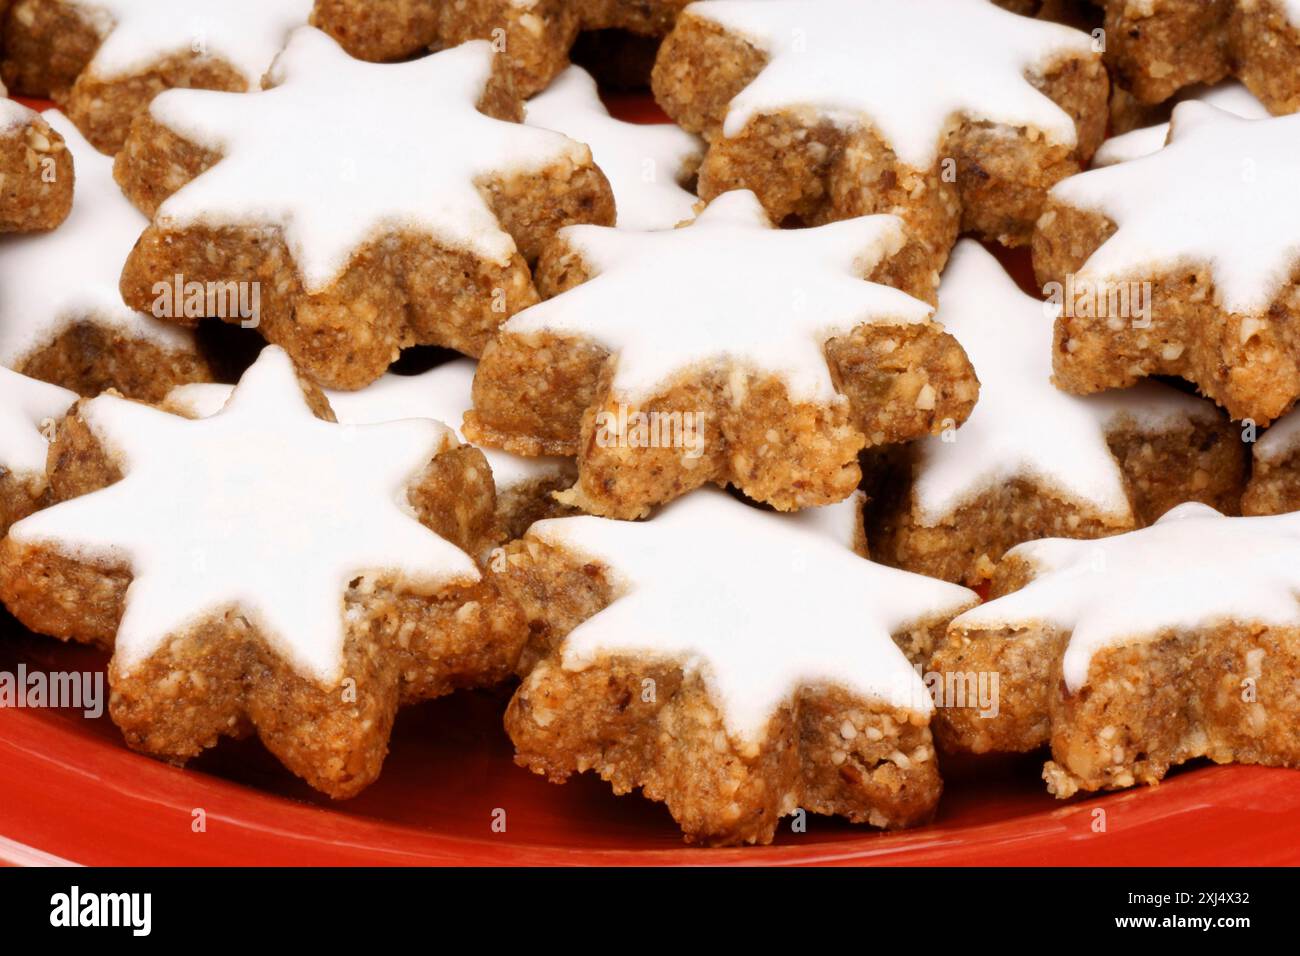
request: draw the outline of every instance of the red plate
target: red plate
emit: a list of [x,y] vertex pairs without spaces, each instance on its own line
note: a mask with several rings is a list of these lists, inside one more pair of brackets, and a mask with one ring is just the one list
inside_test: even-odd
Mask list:
[[[772,847],[719,850],[687,848],[664,808],[635,796],[615,797],[604,783],[588,775],[557,787],[515,766],[500,719],[509,691],[496,692],[466,693],[401,711],[385,768],[378,782],[353,801],[335,804],[298,782],[253,740],[224,743],[183,771],[130,752],[109,719],[51,710],[0,709],[0,858],[16,863],[71,861],[93,865],[238,864],[747,864],[880,863],[916,865],[1289,864],[1300,862],[1300,780],[1292,770],[1203,766],[1173,774],[1162,786],[1061,803],[1048,796],[1038,775],[1042,756],[944,762],[946,790],[934,825],[889,835],[814,816],[803,835],[783,827]],[[0,625],[0,670],[14,672],[19,662],[44,671],[103,667],[104,654],[26,634],[9,620]],[[206,832],[193,832],[198,810],[206,818]],[[492,830],[504,810],[505,833]]]
[[[1199,765],[1173,773],[1163,785],[1059,803],[1047,794],[1039,775],[1043,755],[943,761],[946,791],[933,825],[892,835],[826,818],[810,818],[806,834],[791,833],[787,821],[772,847],[719,850],[684,848],[677,828],[663,807],[634,796],[615,798],[604,783],[588,774],[556,787],[514,766],[500,719],[510,690],[464,694],[401,711],[380,781],[351,802],[333,804],[290,775],[253,740],[224,743],[182,771],[128,751],[110,720],[55,710],[0,709],[0,862],[106,865],[601,864],[1199,865],[1300,864],[1300,777],[1292,771]],[[36,637],[0,614],[0,671],[13,673],[20,662],[45,672],[103,668],[107,658],[99,652]],[[657,114],[644,98],[620,98],[611,104],[625,118],[653,122]],[[1019,279],[1030,282],[1023,257],[1013,264]]]

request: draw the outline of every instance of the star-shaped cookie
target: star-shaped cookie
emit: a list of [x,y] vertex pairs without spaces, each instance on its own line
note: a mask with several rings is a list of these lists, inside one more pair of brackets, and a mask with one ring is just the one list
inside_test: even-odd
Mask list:
[[18,0],[10,19],[2,71],[6,81],[20,93],[52,97],[98,149],[112,154],[121,148],[132,121],[162,89],[178,87],[240,91],[254,90],[293,29],[307,23],[312,0]]
[[[1164,147],[1168,138],[1169,122],[1164,122],[1130,131],[1107,139],[1098,149],[1093,158],[1093,168],[1112,165],[1151,155]],[[1226,81],[1215,86],[1190,89],[1182,101],[1195,100],[1247,119],[1263,119],[1270,115],[1268,109],[1243,85],[1235,81]]]
[[609,179],[617,207],[617,225],[621,228],[646,230],[670,228],[692,218],[697,198],[681,184],[692,180],[703,154],[703,143],[696,137],[673,125],[628,123],[612,118],[601,101],[593,78],[581,68],[573,65],[558,76],[545,91],[528,101],[525,121],[530,125],[556,130],[590,147],[595,161]]
[[1300,766],[1295,727],[1300,698],[1296,691],[1300,654],[1300,516],[1229,518],[1202,504],[1186,503],[1149,528],[1095,541],[1051,539],[1028,543],[1010,551],[993,584],[993,600],[956,618],[930,669],[940,673],[994,670],[1002,675],[999,715],[984,718],[963,711],[942,711],[936,721],[945,745],[968,750],[1031,750],[1050,740],[1053,758],[1043,775],[1056,796],[1158,782],[1170,767],[1204,755],[1218,762]]
[[982,0],[717,0],[688,7],[661,48],[652,77],[656,98],[674,120],[711,141],[699,178],[700,195],[708,200],[730,189],[749,188],[758,194],[773,221],[821,222],[869,213],[902,214],[938,270],[961,229],[1016,246],[1028,240],[1047,187],[1084,166],[1105,132],[1107,83],[1104,68],[1086,33],[1017,15]]
[[864,492],[857,491],[844,500],[828,505],[804,509],[789,516],[790,520],[801,524],[806,528],[842,545],[863,557],[869,557],[869,547],[865,531],[864,515],[868,500]]
[[41,231],[56,228],[70,213],[74,191],[74,164],[62,138],[38,113],[4,96],[4,90],[0,87],[0,233]]
[[[410,418],[428,418],[457,427],[472,404],[471,389],[476,363],[467,359],[456,359],[416,376],[388,373],[367,388],[351,392],[328,390],[324,393],[339,422],[346,425],[376,424]],[[535,520],[564,512],[550,495],[572,484],[573,468],[569,459],[549,456],[530,458],[493,449],[483,449],[496,485],[498,518],[508,539],[520,537]],[[221,384],[195,384],[178,387],[167,396],[166,408],[191,417],[206,417],[218,413],[229,399],[233,387]],[[848,515],[825,516],[828,530],[851,538]]]
[[1300,412],[1292,410],[1267,429],[1252,446],[1252,461],[1249,481],[1241,499],[1241,512],[1247,515],[1269,515],[1300,511]]
[[133,748],[181,762],[228,735],[254,730],[290,769],[333,797],[354,795],[378,775],[397,704],[499,679],[512,669],[523,636],[513,611],[484,579],[473,558],[494,540],[493,496],[487,467],[479,451],[460,445],[446,425],[417,419],[371,426],[343,426],[315,417],[329,406],[305,394],[285,353],[272,347],[249,369],[220,414],[194,421],[110,395],[83,401],[65,423],[52,458],[65,485],[104,476],[103,487],[45,509],[13,525],[0,550],[0,596],[19,620],[40,633],[113,645],[111,714]]
[[267,76],[268,89],[250,95],[172,89],[156,98],[119,158],[116,173],[128,196],[153,219],[124,268],[121,291],[128,302],[141,307],[156,300],[155,286],[181,274],[187,282],[257,284],[259,307],[254,319],[265,338],[289,350],[299,368],[328,387],[358,389],[380,377],[403,346],[438,343],[476,355],[502,319],[537,300],[526,263],[557,228],[575,222],[613,223],[614,206],[607,182],[582,143],[516,122],[522,106],[495,72],[491,44],[479,40],[405,64],[379,65],[352,59],[320,30],[300,28]]
[[875,558],[915,571],[972,584],[984,579],[1006,549],[1029,539],[1052,536],[1091,538],[1127,530],[1153,521],[1175,504],[1196,499],[1224,508],[1235,507],[1244,481],[1245,454],[1237,430],[1211,404],[1154,381],[1132,389],[1081,398],[1061,391],[1052,383],[1053,313],[1060,309],[1023,293],[992,255],[973,240],[960,241],[941,281],[936,319],[963,346],[982,385],[978,404],[962,428],[911,445],[896,492],[873,496],[869,537]]
[[1152,374],[1188,378],[1234,417],[1264,425],[1288,409],[1300,393],[1300,356],[1289,331],[1296,317],[1296,278],[1300,263],[1300,194],[1293,186],[1300,174],[1300,116],[1247,120],[1201,103],[1187,102],[1175,108],[1167,146],[1153,155],[1071,177],[1054,188],[1034,238],[1034,266],[1040,282],[1087,291],[1095,307],[1065,311],[1056,323],[1055,376],[1059,386],[1080,394],[1127,385]]
[[192,333],[125,305],[118,289],[121,268],[147,220],[124,198],[112,178],[112,160],[98,153],[62,114],[50,110],[42,116],[65,143],[77,170],[76,192],[70,214],[59,228],[43,233],[0,238],[0,364],[90,396],[110,388],[143,400],[159,400],[175,385],[211,378],[209,366],[198,350]]
[[570,48],[581,30],[617,29],[649,37],[660,37],[670,30],[676,14],[690,0],[638,0],[634,4],[617,0],[473,0],[451,3],[440,0],[316,0],[311,22],[336,38],[353,56],[372,61],[400,60],[434,47],[454,45],[472,39],[492,39],[510,70],[515,88],[525,97],[541,90],[565,68]]
[[47,489],[46,462],[49,440],[55,421],[67,413],[78,397],[71,391],[24,376],[0,366],[0,537],[13,522],[29,514],[44,502]]
[[1228,76],[1236,76],[1277,115],[1300,110],[1300,3],[1295,0],[1169,0],[1159,3],[1142,3],[1131,0],[1096,0],[1105,11],[1106,58],[1116,82],[1142,103],[1161,103],[1188,85],[1214,83]]
[[931,813],[940,784],[926,724],[934,709],[926,687],[897,643],[923,654],[949,618],[978,600],[963,588],[873,564],[796,521],[742,504],[720,490],[704,489],[684,497],[647,522],[626,522],[587,516],[542,521],[507,551],[502,587],[524,596],[533,635],[523,660],[528,671],[505,716],[519,763],[560,783],[575,771],[595,770],[621,794],[639,786],[648,798],[665,801],[689,840],[716,844],[770,842],[780,818],[801,808],[892,828],[921,822]]
[[[705,482],[733,483],[751,498],[787,510],[834,502],[848,496],[861,479],[856,455],[863,446],[908,440],[965,419],[979,387],[959,346],[932,321],[927,304],[874,280],[889,281],[929,295],[930,272],[916,263],[900,220],[889,216],[866,217],[804,230],[774,230],[751,192],[739,191],[719,197],[687,228],[649,232],[578,226],[564,230],[538,266],[538,282],[555,297],[511,318],[484,354],[474,385],[475,409],[465,417],[466,435],[474,441],[527,454],[577,454],[580,479],[569,502],[591,513],[632,518]],[[518,382],[529,382],[529,399],[521,402]]]

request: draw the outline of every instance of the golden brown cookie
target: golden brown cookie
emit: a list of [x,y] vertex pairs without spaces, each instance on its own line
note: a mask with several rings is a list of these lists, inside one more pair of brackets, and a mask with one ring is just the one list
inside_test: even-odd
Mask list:
[[868,536],[875,559],[927,575],[974,584],[986,579],[1004,552],[1020,542],[1047,537],[1094,538],[1149,524],[1175,505],[1194,499],[1227,511],[1236,510],[1245,478],[1246,451],[1238,430],[1210,403],[1156,382],[1083,398],[1059,391],[1052,382],[1053,316],[1063,307],[1060,301],[1046,303],[1023,293],[992,256],[973,240],[960,240],[945,271],[935,319],[964,347],[981,382],[980,399],[967,423],[908,446],[889,490],[873,495]]
[[1300,4],[1293,0],[1094,0],[1105,9],[1106,60],[1118,83],[1141,104],[1161,103],[1189,85],[1213,83],[1234,74],[1276,115],[1300,110]]
[[1000,676],[998,707],[982,713],[968,709],[940,709],[935,730],[945,748],[978,752],[1032,750],[1050,742],[1052,755],[1043,775],[1055,796],[1157,783],[1171,767],[1193,759],[1300,767],[1300,737],[1296,732],[1300,695],[1300,613],[1295,576],[1300,564],[1300,527],[1297,516],[1229,518],[1200,503],[1179,506],[1149,528],[1095,541],[1048,539],[1025,544],[1009,552],[993,581],[993,600],[955,619],[930,668],[945,679],[992,673]]
[[[457,427],[472,404],[471,391],[475,362],[458,358],[418,375],[387,374],[365,389],[349,392],[330,390],[323,392],[339,422],[346,425],[366,425],[411,418],[430,418]],[[554,499],[553,493],[571,486],[575,471],[570,459],[552,456],[530,458],[492,449],[483,449],[495,481],[498,522],[507,541],[522,536],[535,520],[565,515],[570,511]],[[207,417],[220,411],[231,397],[232,386],[220,384],[195,384],[178,387],[166,397],[165,409],[191,417]],[[853,520],[845,515],[835,523],[846,526]]]
[[63,138],[41,115],[12,100],[0,98],[0,233],[44,231],[53,229],[65,220],[71,210],[74,192],[74,165]]
[[1245,438],[1258,437],[1252,446],[1251,475],[1241,502],[1242,513],[1248,515],[1275,515],[1300,510],[1300,415],[1293,411],[1284,416],[1265,431],[1262,436],[1256,436],[1254,427],[1246,426],[1243,430]]
[[707,200],[734,188],[753,189],[774,221],[823,222],[870,213],[899,213],[939,270],[960,230],[1012,245],[1027,243],[1048,187],[1084,166],[1102,138],[1106,121],[1107,77],[1090,36],[1073,29],[1012,14],[984,0],[946,0],[920,4],[907,0],[723,0],[688,7],[660,50],[652,79],[656,98],[674,121],[707,137],[711,145],[700,172],[699,194]]
[[645,523],[582,517],[544,520],[494,562],[502,587],[524,607],[532,634],[520,665],[525,677],[505,716],[520,764],[561,783],[575,772],[595,771],[620,794],[639,787],[648,799],[665,802],[688,842],[720,845],[770,842],[783,816],[827,813],[890,829],[927,821],[942,788],[928,726],[933,707],[925,685],[908,660],[921,661],[948,619],[977,600],[965,589],[872,564],[789,516],[762,512],[714,489],[691,493]]
[[1236,418],[1264,426],[1289,409],[1300,393],[1300,254],[1300,194],[1293,186],[1300,173],[1300,118],[1291,116],[1249,121],[1196,101],[1175,108],[1167,147],[1143,158],[1098,169],[1067,179],[1053,189],[1033,240],[1033,260],[1039,282],[1071,291],[1067,299],[1105,307],[1066,308],[1056,322],[1054,358],[1056,384],[1079,395],[1127,385],[1156,374],[1188,379]]
[[255,89],[293,29],[306,23],[312,0],[15,0],[8,14],[0,73],[15,93],[53,98],[98,149],[112,154],[122,147],[131,123],[157,93],[170,88],[196,88],[241,92]]
[[[486,41],[477,41],[405,64],[379,65],[352,59],[327,35],[306,26],[297,31],[267,78],[268,89],[250,95],[174,89],[156,98],[117,158],[116,177],[131,200],[152,219],[123,270],[121,294],[134,308],[159,309],[180,325],[213,316],[258,329],[266,339],[289,350],[299,368],[323,386],[356,390],[376,380],[407,345],[439,344],[476,356],[504,318],[537,301],[527,264],[559,227],[576,222],[612,223],[613,198],[587,147],[557,133],[521,125],[522,105],[494,71],[495,57]],[[232,289],[254,306],[252,316],[213,304],[213,294]]]
[[4,535],[12,523],[30,514],[49,501],[49,487],[46,470],[49,437],[53,434],[57,423],[78,399],[74,392],[20,375],[0,365],[0,538]]
[[507,60],[516,90],[524,97],[540,91],[567,65],[569,50],[581,30],[618,29],[649,37],[661,37],[670,30],[675,17],[688,0],[639,0],[634,4],[619,0],[468,0],[452,3],[436,0],[317,0],[311,22],[333,36],[354,56],[371,61],[392,61],[415,55],[432,47],[451,46],[473,39],[487,39]]
[[221,414],[202,420],[187,419],[111,395],[82,401],[63,424],[50,456],[49,479],[60,502],[13,525],[0,547],[0,596],[19,621],[38,633],[113,647],[110,714],[134,749],[180,764],[226,737],[256,733],[289,769],[332,797],[350,797],[377,778],[398,705],[502,680],[513,670],[524,636],[522,621],[476,564],[497,538],[491,472],[479,451],[460,445],[450,428],[426,419],[367,426],[338,426],[320,392],[300,384],[285,353],[272,347],[250,368]]
[[751,498],[787,511],[845,499],[858,486],[860,449],[917,438],[966,419],[979,386],[959,345],[931,320],[928,305],[882,282],[930,296],[932,279],[895,216],[864,217],[805,230],[773,230],[753,194],[739,190],[716,199],[690,226],[646,233],[586,226],[564,229],[543,255],[536,274],[548,300],[510,319],[484,353],[474,383],[474,409],[465,416],[465,434],[475,442],[520,453],[577,455],[579,482],[564,500],[590,513],[633,518],[704,483],[733,484]]
[[112,177],[112,160],[96,151],[63,115],[51,109],[42,119],[63,144],[69,175],[75,160],[77,183],[71,211],[64,223],[52,231],[0,238],[0,364],[91,397],[109,388],[143,401],[157,401],[179,384],[211,380],[212,370],[193,333],[124,304],[118,287],[121,269],[147,220],[123,197]]

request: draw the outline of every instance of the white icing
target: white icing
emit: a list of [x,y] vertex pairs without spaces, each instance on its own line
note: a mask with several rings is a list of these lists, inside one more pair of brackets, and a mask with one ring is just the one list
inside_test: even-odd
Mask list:
[[[37,115],[33,110],[13,100],[5,98],[0,98],[0,132],[9,132],[30,123]],[[0,87],[0,97],[4,91]]]
[[271,346],[246,373],[225,408],[213,417],[194,421],[106,394],[81,406],[83,419],[120,465],[124,479],[102,490],[57,505],[14,525],[9,534],[17,543],[49,547],[85,562],[125,564],[133,574],[115,644],[117,664],[127,672],[149,658],[167,638],[210,616],[233,607],[253,621],[274,649],[301,674],[329,687],[343,677],[344,595],[353,580],[389,578],[423,594],[481,579],[473,559],[417,521],[405,496],[407,487],[437,454],[457,442],[446,426],[419,419],[369,426],[341,426],[316,419],[304,401],[288,355]]
[[351,58],[326,34],[308,27],[297,29],[269,72],[274,88],[244,95],[197,90],[167,90],[152,101],[151,116],[183,137],[222,154],[223,159],[163,202],[154,221],[163,229],[181,229],[194,224],[279,226],[310,293],[327,288],[361,246],[382,234],[403,229],[429,234],[444,244],[505,264],[517,247],[500,225],[477,185],[497,175],[527,174],[562,160],[584,163],[590,151],[560,134],[491,118],[474,108],[490,77],[494,55],[490,42],[476,41],[404,64],[373,64]]
[[148,221],[123,196],[112,176],[113,159],[97,152],[61,113],[51,110],[42,114],[51,127],[63,137],[74,161],[76,181],[73,204],[69,216],[55,231],[0,237],[0,365],[12,367],[34,352],[52,343],[58,335],[82,321],[103,325],[128,338],[147,341],[166,350],[192,352],[195,347],[192,333],[129,308],[122,300],[119,285],[123,264]]
[[103,39],[87,70],[100,79],[111,80],[143,72],[169,56],[189,54],[223,60],[238,71],[251,89],[258,86],[262,76],[295,27],[305,25],[313,7],[312,0],[63,0],[76,9]]
[[618,227],[642,230],[670,228],[693,217],[696,197],[678,184],[685,171],[702,156],[702,141],[674,125],[629,123],[611,118],[599,97],[594,79],[578,66],[570,66],[542,93],[527,103],[527,124],[555,130],[589,146],[595,161],[609,180],[616,202]]
[[811,109],[846,128],[870,121],[903,162],[919,170],[933,166],[946,131],[960,118],[1042,131],[1050,142],[1073,147],[1077,134],[1071,117],[1030,83],[1026,76],[1041,74],[1065,58],[1095,56],[1088,36],[1073,29],[1012,14],[985,0],[715,0],[691,5],[685,15],[710,20],[739,35],[766,54],[769,61],[757,78],[730,102],[723,134],[735,138],[753,117],[793,109]]
[[984,492],[1018,476],[1091,506],[1112,521],[1129,523],[1133,518],[1121,471],[1109,449],[1105,434],[1122,419],[1144,433],[1158,433],[1195,419],[1210,420],[1216,414],[1209,404],[1157,383],[1081,398],[1058,390],[1052,383],[1053,313],[1046,304],[1022,292],[990,253],[972,239],[958,242],[942,278],[936,320],[963,345],[981,384],[980,399],[967,421],[949,439],[930,437],[920,442],[914,474],[913,510],[921,525],[935,527]]
[[48,445],[44,426],[65,414],[78,397],[75,393],[0,367],[0,476],[9,471],[27,479],[44,477]]
[[1213,404],[1203,399],[1155,381],[1146,380],[1126,388],[1113,389],[1084,398],[1107,430],[1123,426],[1146,435],[1155,435],[1195,423],[1209,424],[1223,421],[1221,414]]
[[919,677],[890,637],[920,621],[950,615],[975,603],[975,595],[964,588],[868,562],[798,522],[742,504],[718,489],[700,489],[673,502],[648,522],[627,522],[586,516],[541,521],[529,532],[549,544],[603,563],[611,569],[616,598],[609,606],[571,631],[561,649],[563,667],[580,671],[604,655],[633,655],[680,662],[685,673],[701,675],[731,737],[744,746],[761,744],[769,718],[803,685],[835,684],[863,697],[929,714],[933,706]]
[[863,491],[856,491],[846,499],[827,505],[811,507],[786,515],[787,519],[834,541],[853,551],[863,533],[863,509],[868,499]]
[[1300,115],[1249,121],[1193,100],[1175,107],[1168,146],[1149,156],[1069,177],[1053,188],[1052,195],[1064,204],[1102,214],[1117,224],[1117,231],[1091,255],[1078,274],[1079,281],[1099,283],[1148,279],[1173,266],[1209,263],[1220,307],[1229,313],[1256,314],[1265,309],[1285,286],[1300,255]]
[[[465,414],[473,405],[471,391],[476,365],[474,361],[464,358],[451,361],[421,375],[393,382],[397,376],[387,375],[374,386],[354,392],[328,394],[337,414],[350,420],[364,415],[372,420],[399,410],[450,423],[458,433]],[[555,456],[526,457],[494,449],[483,448],[499,491],[507,491],[531,482],[556,478],[569,472],[572,466],[569,459]],[[374,390],[387,382],[387,392]],[[373,401],[372,410],[364,407]]]
[[[1093,157],[1092,167],[1098,168],[1132,160],[1154,153],[1165,146],[1170,124],[1162,123],[1110,138],[1104,142]],[[1239,81],[1231,80],[1209,87],[1198,87],[1180,94],[1180,100],[1196,100],[1248,119],[1262,119],[1271,116],[1266,107]]]
[[167,395],[163,404],[169,408],[193,418],[206,418],[221,412],[234,390],[234,386],[217,383],[190,383],[175,387]]
[[[388,373],[369,386],[357,391],[323,390],[339,422],[346,425],[376,424],[410,418],[427,418],[450,424],[458,433],[465,412],[472,407],[471,389],[476,363],[469,359],[456,359],[420,375],[404,376]],[[546,456],[529,458],[493,449],[482,449],[491,467],[498,490],[504,492],[533,481],[554,478],[566,473],[570,466],[568,458]],[[220,411],[230,397],[232,386],[220,384],[198,383],[178,386],[166,398],[170,405],[195,417],[207,417]]]
[[1254,445],[1253,456],[1256,461],[1269,464],[1275,464],[1291,454],[1300,444],[1300,413],[1293,411],[1284,416],[1269,427]]
[[1300,0],[1282,0],[1283,9],[1290,22],[1295,26],[1300,28]]
[[1189,503],[1174,508],[1150,528],[1096,540],[1046,539],[1021,545],[1008,553],[1028,561],[1038,573],[1024,588],[962,614],[951,628],[972,631],[1043,626],[1072,633],[1064,658],[1064,677],[1071,693],[1087,684],[1089,664],[1099,650],[1147,639],[1162,631],[1206,628],[1229,621],[1300,627],[1300,514],[1229,519],[1206,505]]
[[866,323],[913,323],[927,321],[932,309],[898,290],[863,280],[870,267],[902,247],[902,222],[893,216],[867,216],[802,230],[774,230],[751,191],[734,191],[718,197],[689,227],[653,232],[635,232],[595,226],[569,226],[560,233],[582,256],[595,275],[589,281],[511,317],[502,327],[505,332],[524,335],[542,331],[590,339],[619,356],[612,384],[615,396],[630,402],[649,397],[678,372],[720,361],[782,377],[793,400],[830,403],[837,398],[823,352],[824,342]]

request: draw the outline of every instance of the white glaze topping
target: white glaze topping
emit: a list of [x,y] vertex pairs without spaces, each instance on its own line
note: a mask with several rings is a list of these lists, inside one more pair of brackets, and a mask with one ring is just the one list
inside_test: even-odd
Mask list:
[[326,687],[343,677],[344,595],[357,578],[361,589],[383,578],[423,594],[481,579],[473,559],[415,519],[406,489],[438,453],[458,443],[448,428],[432,421],[413,419],[373,426],[346,426],[320,421],[309,410],[286,353],[271,346],[247,372],[221,413],[194,421],[107,394],[81,405],[83,419],[121,469],[124,479],[99,491],[55,505],[14,525],[9,534],[19,544],[46,547],[84,562],[128,567],[133,575],[115,645],[117,666],[128,672],[152,656],[167,638],[225,609],[238,609],[298,672]]
[[861,696],[928,715],[933,707],[922,681],[890,637],[916,624],[958,612],[978,600],[968,589],[869,562],[803,524],[745,505],[716,489],[700,489],[671,503],[648,522],[628,522],[592,517],[552,519],[537,523],[529,533],[547,543],[609,567],[616,594],[612,604],[572,630],[561,649],[563,667],[580,671],[606,654],[678,661],[686,673],[702,676],[730,736],[746,748],[761,744],[770,717],[802,686],[833,683]]
[[1207,628],[1230,621],[1300,627],[1300,515],[1230,518],[1205,505],[1189,502],[1174,508],[1149,528],[1095,540],[1047,539],[1021,544],[1007,554],[1028,561],[1038,573],[1025,587],[967,612],[952,622],[952,629],[965,632],[1041,626],[1072,633],[1064,658],[1064,678],[1071,693],[1086,685],[1091,661],[1099,650],[1151,638],[1163,631]]
[[174,89],[161,93],[150,105],[153,118],[189,141],[222,154],[222,159],[164,201],[154,220],[162,229],[181,229],[198,223],[214,226],[279,226],[309,293],[326,289],[365,243],[391,231],[410,230],[431,235],[441,244],[505,264],[516,250],[514,240],[501,227],[479,187],[494,177],[535,172],[560,161],[587,162],[589,149],[557,133],[489,117],[475,109],[489,79],[495,54],[489,41],[475,41],[403,64],[373,64],[351,58],[325,33],[306,27],[296,30],[268,74],[274,88],[249,94]]
[[590,146],[595,161],[610,182],[617,206],[617,225],[621,228],[645,230],[670,228],[693,217],[696,197],[678,184],[684,173],[703,153],[701,140],[672,124],[631,124],[610,117],[599,97],[594,79],[578,66],[570,66],[543,92],[527,102],[527,124],[554,130]]
[[736,137],[752,117],[793,109],[811,109],[846,127],[871,122],[904,163],[921,170],[933,165],[947,129],[962,116],[974,121],[1039,130],[1052,142],[1073,147],[1077,134],[1070,116],[1033,85],[1027,77],[1042,74],[1067,57],[1095,58],[1088,35],[1066,27],[1012,14],[985,0],[709,0],[689,6],[683,15],[708,19],[739,35],[767,54],[769,61],[759,76],[731,101],[724,127],[725,136]]
[[1287,284],[1300,254],[1300,114],[1260,120],[1244,119],[1191,100],[1175,107],[1168,146],[1152,155],[1070,177],[1053,187],[1052,196],[1065,204],[1104,215],[1116,224],[1118,230],[1095,250],[1078,273],[1077,280],[1099,284],[1138,280],[1148,281],[1173,267],[1207,262],[1213,276],[1218,303],[1227,312],[1248,315],[1263,311]]
[[42,114],[51,127],[63,137],[74,161],[76,181],[71,213],[59,227],[51,231],[0,237],[0,364],[13,368],[34,352],[51,344],[57,336],[79,322],[98,323],[127,338],[143,340],[169,351],[192,352],[195,347],[193,335],[183,328],[131,309],[123,302],[119,288],[122,267],[147,221],[123,195],[112,176],[113,160],[97,152],[63,114],[52,110]]
[[903,324],[927,321],[931,308],[896,289],[862,280],[874,264],[895,253],[905,241],[901,221],[894,216],[867,216],[802,230],[773,230],[753,193],[738,190],[717,197],[691,225],[678,229],[641,233],[596,226],[570,226],[560,233],[579,252],[595,276],[574,288],[510,317],[501,330],[522,335],[543,331],[593,340],[619,357],[612,388],[625,401],[647,398],[681,372],[710,363],[724,363],[782,377],[794,401],[832,402],[837,398],[823,351],[824,342],[866,323]]

